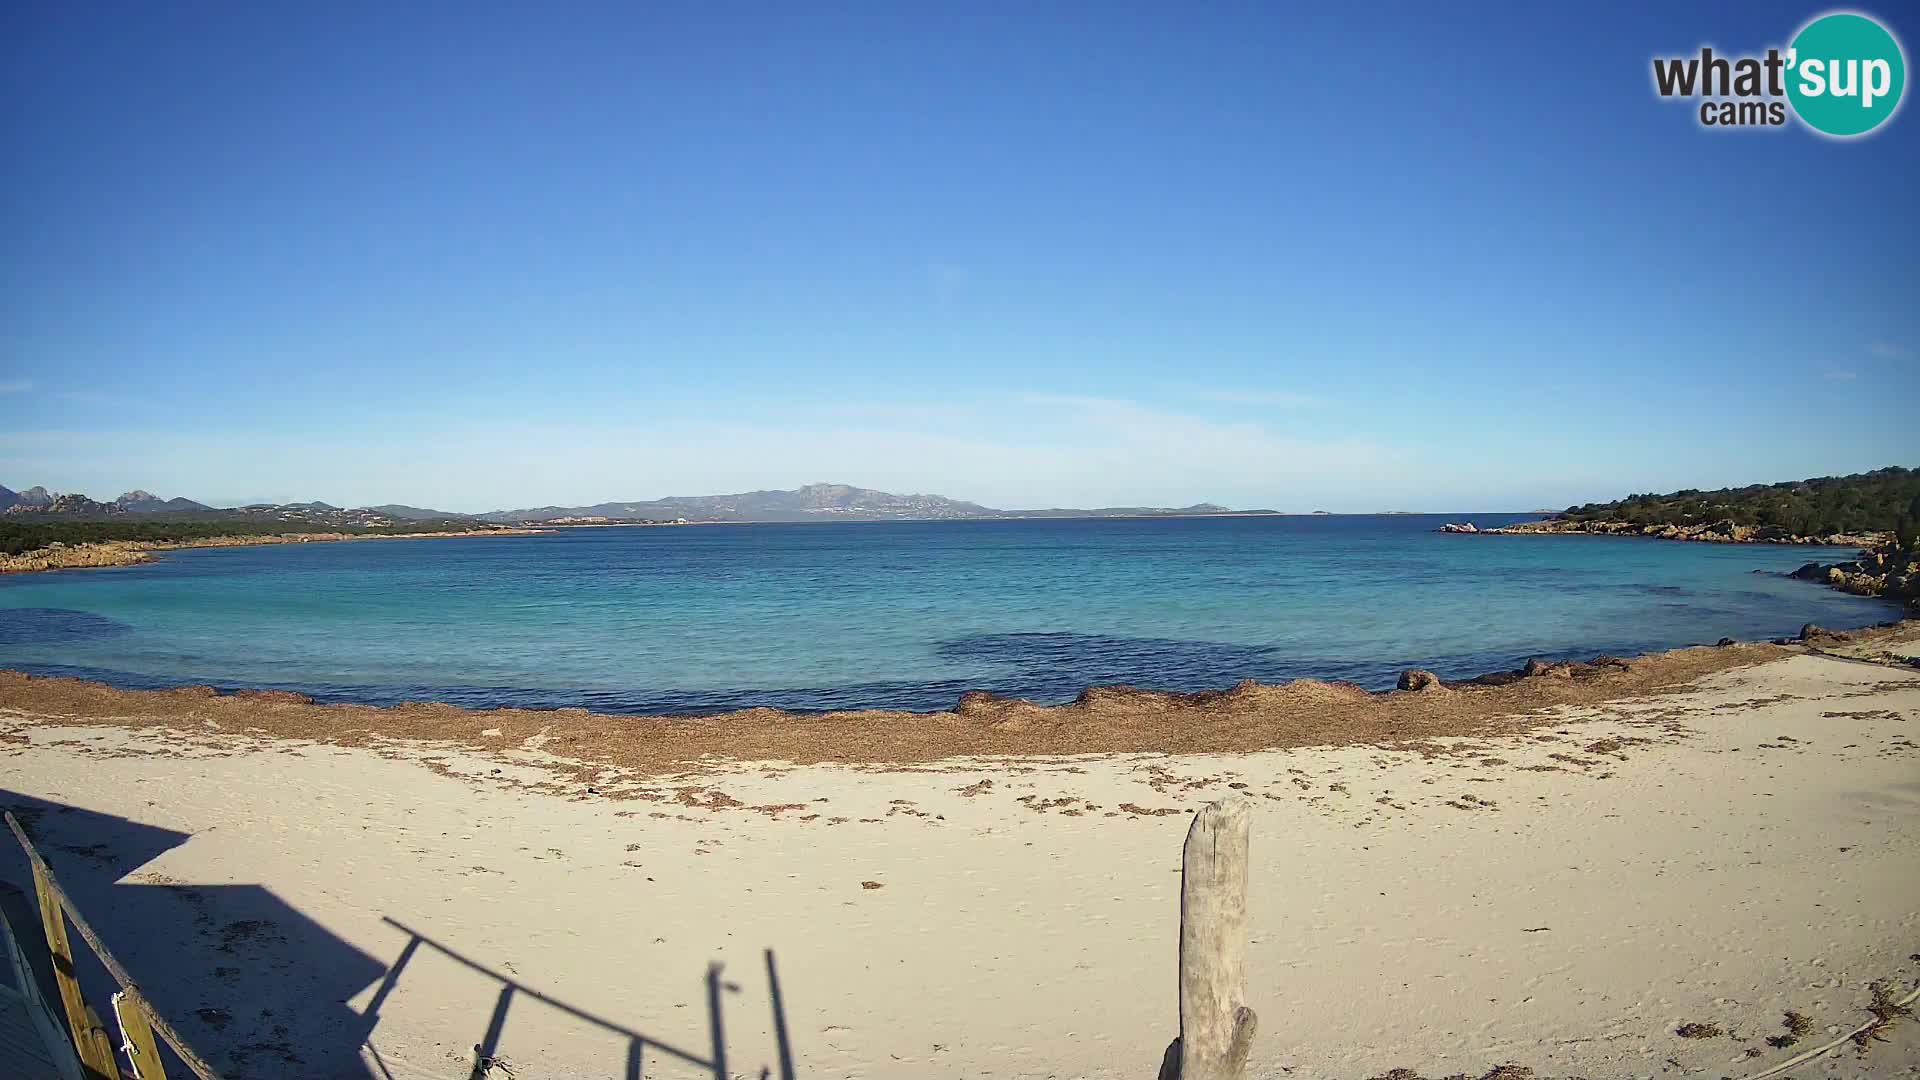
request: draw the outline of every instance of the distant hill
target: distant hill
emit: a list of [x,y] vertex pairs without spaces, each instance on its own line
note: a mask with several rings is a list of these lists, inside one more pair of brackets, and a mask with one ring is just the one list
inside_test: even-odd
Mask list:
[[415,507],[402,504],[383,504],[364,508],[397,520],[410,521],[471,519],[474,515]]
[[472,522],[472,517],[406,507],[397,508],[415,512],[408,516],[392,513],[389,507],[342,508],[318,501],[302,503],[258,504],[210,512],[215,516],[238,516],[246,519],[276,521],[298,526],[352,529],[377,529],[390,528],[403,523],[410,528],[426,524]]
[[1696,525],[1723,521],[1802,536],[1888,532],[1894,529],[1901,516],[1920,499],[1920,470],[1891,467],[1865,473],[1714,490],[1687,489],[1666,494],[1639,494],[1611,502],[1571,506],[1558,516],[1565,521],[1586,524],[1624,523],[1634,525]]
[[42,508],[51,504],[54,496],[43,487],[34,487],[17,492],[0,485],[0,512],[8,511],[18,507],[30,510]]
[[184,497],[164,498],[143,490],[128,491],[111,502],[101,502],[77,493],[57,494],[37,486],[18,493],[0,486],[0,512],[23,523],[63,521],[100,521],[136,516],[159,528],[170,525],[190,526],[183,535],[206,535],[211,522],[222,522],[243,533],[280,529],[292,531],[390,529],[403,522],[410,528],[441,524],[473,523],[471,516],[404,506],[346,509],[322,502],[252,504],[240,507],[218,508]]
[[791,490],[765,490],[723,495],[685,496],[573,506],[549,506],[468,514],[400,504],[345,508],[322,502],[260,503],[222,509],[184,498],[165,499],[144,490],[129,491],[107,504],[76,494],[53,494],[38,486],[19,493],[0,486],[0,511],[12,514],[74,518],[99,518],[123,514],[153,515],[185,521],[216,517],[253,521],[278,521],[305,527],[384,528],[399,523],[449,522],[522,523],[671,523],[1033,519],[1038,518],[1190,516],[1271,513],[1267,511],[1233,511],[1217,504],[1201,503],[1176,508],[1139,506],[1068,509],[1005,510],[931,494],[898,494],[844,484],[818,483]]
[[1171,516],[1235,513],[1210,502],[1183,508],[1119,507],[1088,509],[1003,510],[937,495],[891,493],[842,484],[818,483],[791,490],[764,490],[724,495],[690,496],[566,507],[550,506],[478,514],[480,520],[499,523],[585,521],[790,522],[812,521],[949,520],[1083,517]]
[[126,509],[114,503],[102,503],[80,494],[69,493],[49,495],[44,488],[35,487],[19,494],[4,512],[10,515],[104,516],[125,513]]
[[479,514],[482,521],[507,522],[594,518],[626,520],[725,522],[974,518],[996,516],[999,512],[977,504],[958,501],[935,495],[900,495],[841,484],[815,483],[793,490],[762,490],[728,495],[682,496],[651,500],[606,503],[569,507],[552,506]]
[[1088,509],[1075,509],[1067,508],[1032,510],[992,511],[995,517],[1026,518],[1127,517],[1184,516],[1214,516],[1244,514],[1265,514],[1269,511],[1235,511],[1221,505],[1209,503],[1198,503],[1190,506],[1174,508],[1158,507],[1111,507]]
[[163,499],[143,490],[136,489],[120,496],[112,503],[124,511],[132,513],[175,513],[210,510],[208,505],[182,497]]
[[37,513],[76,516],[100,516],[127,513],[186,513],[211,510],[207,505],[185,498],[164,499],[142,490],[131,491],[106,504],[77,493],[50,493],[43,487],[35,486],[19,493],[0,485],[0,511],[21,514]]

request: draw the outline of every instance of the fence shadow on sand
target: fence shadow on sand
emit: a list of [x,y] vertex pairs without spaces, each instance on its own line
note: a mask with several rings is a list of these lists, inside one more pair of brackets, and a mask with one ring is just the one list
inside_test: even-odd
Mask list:
[[[453,1063],[395,1071],[374,1046],[380,1019],[422,951],[439,955],[483,981],[493,996],[490,1012],[473,1017],[471,1079],[511,1076],[500,1049],[509,1014],[530,1006],[555,1010],[574,1022],[625,1041],[624,1063],[612,1061],[594,1074],[642,1080],[648,1057],[671,1059],[676,1076],[691,1072],[730,1077],[723,1010],[726,996],[740,988],[726,981],[717,963],[706,972],[707,1041],[694,1050],[556,998],[390,917],[383,921],[406,938],[391,966],[336,935],[262,886],[185,884],[141,868],[194,837],[178,831],[0,789],[0,809],[13,811],[65,891],[144,990],[149,1001],[226,1080],[293,1076],[306,1080],[403,1080],[402,1076],[451,1075]],[[794,1072],[773,952],[765,955],[779,1063],[759,1068],[759,1075],[791,1080]],[[84,947],[76,956],[76,973],[87,1001],[106,1002],[119,987]],[[0,845],[0,879],[20,884],[32,880],[27,861],[15,844]],[[208,829],[199,842],[218,844],[218,834]],[[168,1075],[190,1075],[167,1059]],[[450,1043],[463,1033],[435,1032]],[[371,990],[364,1007],[352,1005]]]
[[[520,1003],[550,1008],[581,1024],[627,1040],[624,1080],[642,1080],[649,1050],[724,1080],[734,1075],[728,1061],[724,1016],[726,995],[741,988],[725,980],[721,964],[710,964],[705,977],[709,1042],[701,1052],[685,1048],[560,1000],[484,964],[390,917],[382,920],[409,937],[365,1011],[377,1024],[379,1010],[422,948],[435,952],[499,987],[480,1042],[474,1045],[474,1062],[470,1080],[509,1074],[512,1067],[499,1053],[508,1014]],[[774,952],[764,952],[782,1080],[793,1080],[794,1070]],[[761,1077],[775,1076],[772,1065],[760,1068]],[[369,1044],[369,1054],[379,1064],[378,1051]],[[381,1080],[392,1080],[390,1073]]]

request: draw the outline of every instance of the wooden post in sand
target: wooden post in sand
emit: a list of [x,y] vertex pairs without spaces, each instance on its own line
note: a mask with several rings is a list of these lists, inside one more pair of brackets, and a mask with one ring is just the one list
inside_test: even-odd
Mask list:
[[1185,841],[1183,857],[1179,967],[1180,1036],[1168,1047],[1160,1072],[1161,1080],[1242,1080],[1257,1022],[1253,1011],[1244,1005],[1250,817],[1249,803],[1242,797],[1207,804],[1196,814]]

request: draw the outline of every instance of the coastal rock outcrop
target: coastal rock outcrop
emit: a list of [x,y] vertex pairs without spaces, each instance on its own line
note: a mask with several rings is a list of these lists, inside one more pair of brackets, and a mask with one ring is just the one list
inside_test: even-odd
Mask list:
[[1848,593],[1865,596],[1881,596],[1901,602],[1911,611],[1920,611],[1920,545],[1889,540],[1863,550],[1852,560],[1833,564],[1807,563],[1787,576],[1798,579],[1819,582]]
[[1885,576],[1851,569],[1845,565],[1837,565],[1826,569],[1825,580],[1829,586],[1852,594],[1869,596],[1878,594],[1885,589]]
[[1561,517],[1551,518],[1480,530],[1444,527],[1441,531],[1476,532],[1491,534],[1571,534],[1633,536],[1697,542],[1728,543],[1763,543],[1805,545],[1868,546],[1886,541],[1887,535],[1879,533],[1804,535],[1779,527],[1745,525],[1726,520],[1695,524],[1639,524],[1627,521],[1601,520],[1579,520]]
[[1701,524],[1641,524],[1625,521],[1556,517],[1487,529],[1448,523],[1438,531],[1447,532],[1497,534],[1563,534],[1618,535],[1701,542],[1855,546],[1861,550],[1854,560],[1830,564],[1809,562],[1783,576],[1818,583],[1856,595],[1886,597],[1903,603],[1910,611],[1920,611],[1920,543],[1914,538],[1920,509],[1906,511],[1893,533],[1833,533],[1814,536],[1796,534],[1780,527],[1743,525],[1727,519]]
[[1444,523],[1437,531],[1444,533],[1458,533],[1475,534],[1482,531],[1471,521],[1463,523]]
[[152,561],[154,551],[179,549],[254,546],[329,541],[415,539],[473,536],[533,535],[544,530],[485,526],[472,529],[434,532],[372,533],[294,533],[209,536],[163,541],[107,541],[72,543],[58,541],[14,555],[0,554],[0,574],[80,568],[127,566]]
[[1422,669],[1408,669],[1401,673],[1397,682],[1397,689],[1401,691],[1426,693],[1445,692],[1446,688],[1435,673]]
[[0,555],[0,573],[31,572],[77,568],[126,566],[150,561],[154,558],[150,551],[154,545],[140,542],[113,541],[100,543],[69,545],[59,542],[15,555]]

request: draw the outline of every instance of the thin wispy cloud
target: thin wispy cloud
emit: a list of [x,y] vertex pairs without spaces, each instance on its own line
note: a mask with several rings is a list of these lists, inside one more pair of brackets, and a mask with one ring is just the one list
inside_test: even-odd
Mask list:
[[1876,342],[1868,346],[1868,350],[1873,356],[1890,359],[1902,359],[1910,356],[1910,351],[1902,346],[1887,342]]
[[1850,371],[1836,371],[1828,371],[1824,374],[1824,378],[1829,381],[1846,382],[1850,382],[1857,379],[1857,373]]
[[[778,416],[752,422],[670,422],[640,430],[618,425],[514,426],[481,434],[449,427],[416,444],[390,432],[363,431],[343,444],[336,434],[286,431],[118,432],[0,432],[0,455],[36,458],[40,466],[19,473],[88,492],[139,486],[166,494],[286,492],[353,505],[402,502],[458,511],[751,490],[828,480],[903,492],[931,492],[1003,507],[1183,505],[1206,499],[1231,505],[1304,509],[1360,491],[1384,492],[1404,470],[1398,449],[1359,435],[1323,438],[1297,437],[1258,419],[1231,420],[1110,397],[1032,394],[951,403],[937,422],[907,406],[859,415]],[[381,464],[405,457],[410,468],[399,472]]]
[[16,394],[25,393],[31,390],[34,384],[28,380],[0,380],[0,395]]

